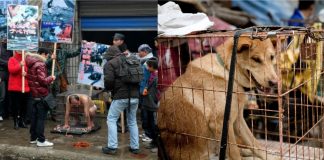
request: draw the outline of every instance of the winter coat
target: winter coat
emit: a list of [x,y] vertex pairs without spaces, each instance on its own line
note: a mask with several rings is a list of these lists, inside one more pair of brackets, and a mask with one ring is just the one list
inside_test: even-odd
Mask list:
[[[8,87],[8,91],[11,91],[22,92],[22,66],[21,68],[20,63],[22,60],[22,54],[15,53],[14,56],[9,58],[8,65],[9,76]],[[29,92],[30,90],[27,79],[27,77],[25,77],[25,92]],[[28,67],[25,66],[24,69],[25,72],[28,73]]]
[[122,53],[117,46],[110,46],[107,51],[103,54],[103,58],[107,60],[107,62],[111,60],[115,57]]
[[[65,49],[57,49],[56,58],[57,61],[60,66],[60,72],[56,65],[55,66],[54,75],[57,77],[63,73],[65,69],[66,61],[68,58],[72,58],[77,56],[80,55],[81,51],[81,48],[78,49],[73,51],[72,51]],[[45,63],[46,63],[48,71],[48,74],[51,74],[52,64],[52,60],[50,56],[49,56],[46,61]]]
[[140,83],[140,95],[142,95],[145,88],[148,89],[148,81],[150,77],[151,74],[147,67],[147,65],[145,62],[142,67],[143,67],[143,78],[141,82]]
[[143,109],[144,109],[155,112],[157,111],[159,107],[159,103],[158,102],[160,98],[160,93],[157,88],[158,79],[157,74],[157,72],[153,73],[150,73],[149,79],[147,81],[147,86],[148,94],[144,96],[142,96],[142,105]]
[[13,56],[12,51],[7,51],[6,49],[6,45],[3,43],[1,43],[0,54],[0,79],[3,81],[8,81],[8,75],[9,77],[8,68],[8,62],[9,58]]
[[47,76],[47,72],[46,63],[45,65],[46,58],[42,57],[41,55],[37,54],[28,53],[26,59],[26,65],[29,69],[27,76],[29,86],[30,86],[31,93],[34,98],[40,98],[44,97],[48,95],[49,91],[48,87],[53,80],[54,80],[51,76]]
[[[106,63],[104,66],[104,79],[105,89],[110,90],[112,90],[112,95],[114,100],[121,99],[135,98],[139,98],[139,84],[135,85],[128,85],[122,82],[120,78],[118,75],[120,68],[120,64],[122,63],[122,59],[121,61],[120,56],[125,56],[123,55],[119,55]],[[130,90],[130,97],[129,94],[129,88]]]

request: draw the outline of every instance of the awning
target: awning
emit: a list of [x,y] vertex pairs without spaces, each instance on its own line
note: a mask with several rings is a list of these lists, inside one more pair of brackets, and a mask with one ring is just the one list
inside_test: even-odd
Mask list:
[[81,17],[81,27],[82,31],[113,31],[117,30],[122,31],[146,31],[144,30],[152,31],[156,31],[157,29],[157,17],[155,16],[153,17]]

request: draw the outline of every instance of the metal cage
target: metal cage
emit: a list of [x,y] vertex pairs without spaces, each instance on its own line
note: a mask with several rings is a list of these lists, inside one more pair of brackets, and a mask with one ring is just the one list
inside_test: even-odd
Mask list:
[[[229,126],[234,124],[234,128],[229,128],[226,156],[230,159],[323,159],[323,135],[322,128],[324,100],[323,71],[323,52],[322,31],[319,26],[315,26],[319,29],[301,28],[287,28],[255,27],[252,32],[242,34],[239,39],[234,83],[231,112]],[[234,31],[216,31],[199,33],[183,36],[162,36],[158,37],[159,73],[159,87],[162,92],[160,108],[158,112],[158,125],[165,149],[170,159],[217,159],[219,155],[221,137],[223,122],[223,115],[225,106],[229,75],[229,65],[231,52],[234,45],[233,40]],[[237,122],[241,118],[232,119],[236,116],[242,116],[254,138],[253,142],[245,143],[245,138],[249,133],[244,131],[244,123]],[[269,66],[274,68],[277,78],[269,77],[272,71]],[[235,136],[234,141],[230,136],[233,131]],[[239,150],[239,155],[237,155],[237,146]],[[270,52],[274,52],[269,58]]]

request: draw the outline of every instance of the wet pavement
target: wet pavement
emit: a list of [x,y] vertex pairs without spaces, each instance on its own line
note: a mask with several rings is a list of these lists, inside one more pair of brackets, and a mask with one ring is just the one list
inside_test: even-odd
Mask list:
[[[144,148],[144,146],[149,144],[146,142],[140,142],[140,147],[141,153],[136,155],[131,153],[128,151],[129,139],[129,134],[127,133],[121,134],[120,132],[118,135],[119,143],[119,147],[118,151],[116,155],[107,155],[102,153],[101,150],[102,147],[107,145],[107,127],[105,118],[97,118],[97,123],[101,125],[101,129],[93,133],[82,135],[74,135],[54,134],[49,132],[59,123],[48,120],[46,122],[46,128],[45,135],[48,140],[54,143],[54,147],[48,148],[42,148],[38,147],[34,144],[29,144],[30,137],[29,133],[29,129],[20,128],[17,130],[13,129],[13,120],[5,120],[2,122],[0,122],[0,160],[3,159],[7,160],[10,159],[17,159],[21,160],[34,159],[81,159],[134,159],[153,160],[157,159],[157,153],[151,153],[150,150]],[[77,142],[86,142],[90,144],[90,146],[85,148],[77,148],[73,146]]]

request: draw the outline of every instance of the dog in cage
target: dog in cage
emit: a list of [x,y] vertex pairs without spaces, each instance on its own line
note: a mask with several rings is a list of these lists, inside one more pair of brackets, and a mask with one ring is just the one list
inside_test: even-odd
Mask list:
[[[314,143],[313,145],[317,146],[319,142],[310,139],[313,138],[317,138],[321,137],[321,124],[319,121],[323,114],[323,101],[317,95],[323,93],[322,85],[320,79],[320,70],[322,67],[322,62],[318,63],[315,61],[322,59],[321,50],[316,49],[317,45],[313,42],[309,42],[309,39],[303,35],[296,35],[289,38],[282,39],[282,50],[280,54],[280,65],[282,77],[283,92],[289,92],[282,98],[283,118],[282,120],[283,124],[283,141],[291,143],[308,141]],[[254,124],[254,128],[263,131],[267,130],[269,134],[261,133],[257,134],[262,137],[267,136],[267,139],[272,140],[278,140],[279,138],[278,131],[279,133],[279,122],[278,118],[273,118],[265,117],[261,118],[260,117],[254,121],[250,121],[248,124]],[[263,111],[253,111],[255,115],[264,115],[272,117],[278,117],[278,113],[273,111],[279,111],[278,98],[273,98],[258,96],[258,104]]]
[[[158,112],[158,124],[163,142],[170,159],[209,159],[218,154],[218,148],[221,136],[226,99],[226,89],[229,77],[230,62],[233,46],[233,40],[231,37],[222,45],[217,48],[217,54],[208,54],[189,63],[184,74],[177,78],[167,90],[163,94],[161,98],[160,108]],[[244,156],[252,156],[250,154],[261,159],[280,159],[272,155],[267,154],[262,146],[260,145],[251,132],[244,119],[243,114],[244,107],[248,100],[248,94],[244,93],[246,88],[257,88],[262,91],[267,92],[271,90],[269,89],[277,84],[278,76],[275,70],[275,50],[270,39],[262,40],[255,39],[253,40],[247,37],[240,37],[237,47],[237,55],[236,72],[234,78],[234,82],[231,113],[228,125],[228,138],[227,157],[230,159],[240,159]],[[239,145],[243,146],[249,149],[241,149]]]

